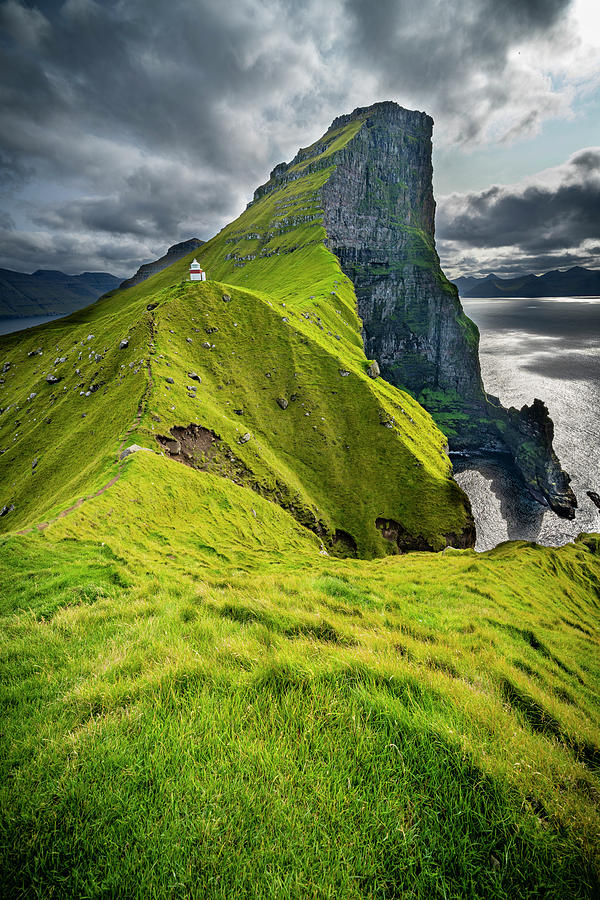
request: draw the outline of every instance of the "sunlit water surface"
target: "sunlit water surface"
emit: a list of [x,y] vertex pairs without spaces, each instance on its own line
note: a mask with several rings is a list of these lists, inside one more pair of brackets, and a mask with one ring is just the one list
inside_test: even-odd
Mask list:
[[589,489],[600,493],[600,298],[558,298],[536,299],[462,299],[464,310],[478,325],[481,335],[480,355],[483,380],[488,392],[499,397],[504,405],[520,407],[538,397],[546,403],[555,426],[554,447],[565,470],[569,472],[579,504],[574,521],[562,519],[526,496],[515,472],[499,460],[455,462],[456,479],[470,497],[477,528],[477,550],[488,549],[505,540],[526,539],[549,545],[562,545],[581,532],[600,531],[600,511],[586,494]]

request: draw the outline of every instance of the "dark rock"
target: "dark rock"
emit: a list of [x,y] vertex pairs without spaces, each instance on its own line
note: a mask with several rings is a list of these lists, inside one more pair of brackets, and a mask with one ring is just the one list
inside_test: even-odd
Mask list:
[[174,384],[174,379],[171,377],[169,376],[165,378],[165,381],[169,384]]
[[181,445],[180,441],[175,438],[166,436],[167,437],[159,436],[159,441],[171,456],[176,456],[181,454]]
[[53,374],[49,374],[46,378],[46,382],[51,385],[59,383],[61,381],[61,377]]
[[570,476],[563,471],[553,448],[554,426],[546,405],[540,400],[535,398],[531,406],[524,405],[519,411],[512,407],[507,411],[499,406],[499,421],[503,427],[504,440],[509,449],[531,495],[543,505],[548,505],[558,516],[573,520],[577,506],[577,500],[570,486]]
[[148,304],[146,308],[147,311],[151,311],[157,308],[158,307],[158,303],[150,303],[152,304]]
[[334,533],[332,544],[332,550],[335,556],[342,557],[349,557],[356,558],[358,555],[358,548],[355,538],[349,533],[341,529],[337,529]]
[[[327,244],[354,285],[362,321],[366,357],[377,359],[383,378],[417,396],[443,429],[449,420],[454,423],[450,451],[476,452],[487,446],[512,453],[530,491],[533,478],[538,495],[560,515],[572,516],[576,501],[552,448],[547,427],[534,425],[528,412],[510,413],[487,396],[482,385],[478,353],[479,334],[475,325],[464,315],[456,287],[443,275],[434,242],[435,205],[432,187],[431,139],[433,120],[424,113],[406,110],[392,102],[383,102],[338,118],[332,123],[331,132],[358,119],[359,127],[345,147],[321,159],[322,147],[328,145],[328,135],[308,149],[300,151],[293,163],[304,162],[302,169],[287,168],[255,192],[255,200],[302,175],[334,165],[332,174],[319,191]],[[519,447],[516,442],[524,432],[530,435],[535,447]],[[532,467],[530,456],[537,458]]]
[[10,505],[7,505],[3,506],[0,510],[0,517],[3,517],[15,509],[14,503]]
[[121,340],[121,341],[119,345],[119,349],[124,349],[128,347],[129,345],[129,341],[126,339]]
[[198,382],[201,383],[202,379],[201,378],[197,373],[193,372],[189,372],[188,375],[189,378]]
[[598,508],[600,509],[600,496],[597,492],[593,491],[587,491],[587,495]]
[[277,403],[280,407],[283,410],[288,409],[287,408],[289,404],[287,399],[283,398],[277,398]]
[[234,409],[233,411],[236,415],[241,416],[245,413],[244,412],[243,409]]
[[32,469],[34,469],[37,467],[38,463],[38,459],[36,457],[32,462]]
[[42,355],[43,351],[42,348],[38,348],[38,349],[28,352],[28,357],[33,357],[37,356]]
[[[397,552],[402,553],[417,551],[434,551],[439,548],[434,547],[424,538],[410,533],[399,523],[393,519],[377,518],[375,523],[385,539],[394,544]],[[452,547],[464,549],[475,547],[476,534],[474,521],[469,514],[469,519],[461,533],[449,533],[443,536],[447,547]]]

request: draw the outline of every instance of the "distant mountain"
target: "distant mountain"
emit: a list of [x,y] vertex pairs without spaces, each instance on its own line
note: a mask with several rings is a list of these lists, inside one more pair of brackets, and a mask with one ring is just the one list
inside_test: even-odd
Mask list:
[[553,270],[541,275],[530,274],[510,279],[501,278],[493,273],[481,278],[469,276],[459,278],[454,281],[462,298],[524,297],[530,298],[560,296],[600,296],[600,270],[587,269],[578,265],[565,271]]
[[145,280],[149,277],[161,271],[188,254],[203,244],[205,241],[193,238],[172,246],[168,250],[162,257],[152,262],[142,265],[132,277],[123,281],[119,286],[122,289],[131,287]]
[[22,273],[0,268],[0,318],[17,318],[55,314],[66,315],[93,302],[105,293],[116,288],[120,280],[112,274],[99,272],[86,272],[79,275],[70,275],[54,270],[38,270],[31,274]]

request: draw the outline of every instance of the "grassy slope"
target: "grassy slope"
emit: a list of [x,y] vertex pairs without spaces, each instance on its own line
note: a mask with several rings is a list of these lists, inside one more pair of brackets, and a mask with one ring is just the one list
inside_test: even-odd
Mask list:
[[51,525],[43,534],[5,535],[0,547],[3,713],[1,874],[11,896],[251,897],[596,897],[600,840],[598,593],[600,557],[597,537],[558,550],[508,543],[487,554],[453,550],[373,561],[337,560],[319,555],[319,540],[284,511],[242,486],[146,452],[129,458],[115,487]]
[[[90,495],[120,473],[113,486],[38,531],[0,537],[1,695],[3,702],[0,876],[9,896],[48,897],[481,897],[594,897],[599,892],[599,545],[593,536],[558,550],[511,543],[484,555],[464,550],[364,561],[325,557],[319,539],[284,510],[245,486],[146,451],[115,465],[118,447],[134,441],[156,449],[155,434],[194,420],[215,430],[262,486],[282,484],[330,527],[352,527],[366,555],[383,549],[368,526],[385,501],[424,529],[460,519],[442,447],[443,437],[411,398],[366,376],[351,286],[322,245],[319,218],[289,226],[281,219],[318,214],[310,198],[322,171],[265,197],[202,249],[201,262],[220,283],[184,284],[187,260],[62,322],[1,342],[11,365],[2,397],[21,406],[20,438],[12,442],[14,409],[4,413],[1,449],[18,508],[0,521],[5,529],[51,519],[78,496]],[[58,355],[68,356],[59,385],[50,389],[41,378]],[[192,368],[203,377],[194,400],[186,388]],[[274,401],[295,391],[300,397],[282,411]],[[106,383],[86,399],[78,384]],[[25,353],[42,342],[45,355],[29,359]],[[396,418],[392,429],[379,426],[381,415]],[[247,428],[253,440],[240,446],[237,436]],[[105,358],[89,360],[90,346]]]
[[[0,405],[11,408],[0,417],[0,477],[3,488],[1,502],[16,509],[0,521],[2,530],[26,526],[71,505],[81,495],[96,491],[117,474],[117,451],[126,430],[132,428],[128,441],[156,447],[155,435],[194,421],[215,431],[250,471],[249,481],[288,507],[295,507],[301,521],[317,523],[327,539],[338,529],[351,534],[362,556],[384,555],[390,548],[375,526],[375,518],[392,518],[436,548],[445,546],[447,533],[461,533],[468,519],[464,496],[452,479],[443,436],[426,412],[408,395],[367,374],[353,287],[323,243],[325,237],[316,192],[331,171],[326,167],[265,196],[198,251],[137,286],[117,293],[61,322],[2,341],[3,359],[12,363],[0,393]],[[188,262],[196,253],[212,279],[204,284],[186,282]],[[189,399],[189,370],[203,377],[195,399]],[[50,370],[63,377],[54,388],[43,380]],[[277,404],[277,399],[297,397],[284,412]],[[44,355],[30,359],[26,353],[42,344]],[[248,430],[254,438],[243,446],[236,442]],[[117,349],[122,337],[131,339],[127,350]],[[84,396],[91,384],[102,384],[95,394]],[[200,345],[209,338],[216,348],[209,352]],[[136,412],[143,396],[143,417],[136,422]],[[220,299],[225,291],[234,299],[228,305]],[[346,130],[348,139],[357,127],[354,121]],[[343,142],[341,132],[327,151]],[[53,366],[54,359],[67,356],[66,362]],[[175,379],[172,391],[163,379]],[[244,408],[241,418],[232,412]]]

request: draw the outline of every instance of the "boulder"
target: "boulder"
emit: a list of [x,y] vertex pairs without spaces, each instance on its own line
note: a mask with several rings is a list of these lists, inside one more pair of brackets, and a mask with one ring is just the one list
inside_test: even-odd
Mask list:
[[57,376],[53,374],[51,374],[46,377],[46,382],[51,385],[59,383],[61,379],[60,376]]
[[369,377],[374,379],[380,376],[381,372],[380,373],[380,368],[376,360],[373,360],[367,369],[367,373]]
[[223,302],[227,303],[231,302],[232,297],[228,294],[224,293],[222,296],[222,298]]
[[119,345],[119,349],[124,349],[128,347],[129,345],[129,341],[126,339],[121,340],[121,341]]
[[7,505],[2,507],[0,510],[0,517],[2,517],[6,515],[15,509],[14,503],[10,505]]
[[171,376],[165,378],[166,383],[170,384],[174,384],[174,380]]
[[120,459],[123,460],[135,453],[142,450],[148,450],[148,448],[144,448],[137,444],[133,444],[126,448],[120,455]]
[[181,445],[180,441],[174,438],[165,437],[167,438],[161,438],[161,442],[169,454],[173,456],[180,455],[181,453]]
[[246,432],[240,437],[238,443],[243,444],[251,440],[252,435],[248,432]]
[[197,373],[193,372],[189,372],[188,375],[189,379],[199,382],[200,384],[202,380],[201,378]]
[[587,495],[598,508],[600,509],[600,496],[597,492],[589,490],[588,492],[587,490]]
[[41,355],[43,352],[42,348],[38,348],[27,353],[28,357],[33,357]]
[[341,377],[346,377],[350,375],[350,371],[341,369],[340,368],[339,373]]
[[277,403],[283,411],[287,408],[289,404],[287,399],[285,398],[277,398]]

